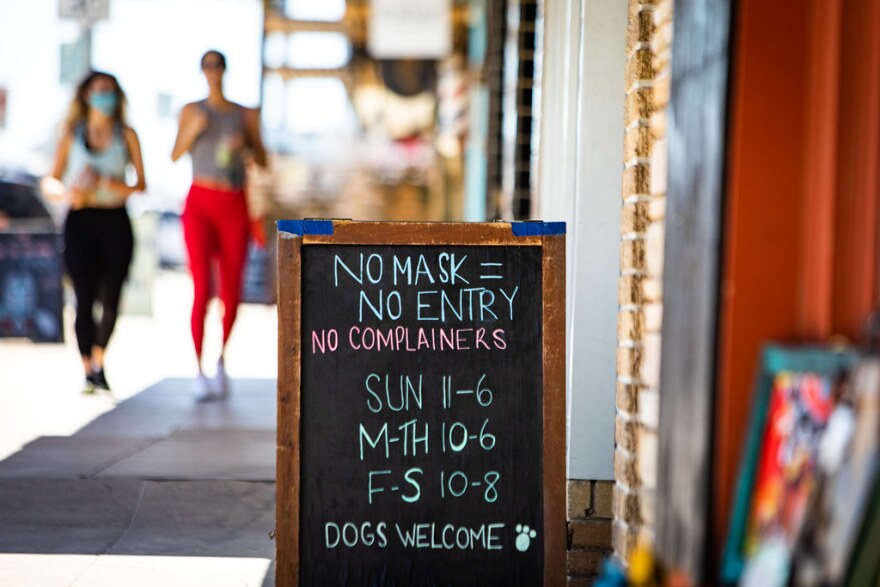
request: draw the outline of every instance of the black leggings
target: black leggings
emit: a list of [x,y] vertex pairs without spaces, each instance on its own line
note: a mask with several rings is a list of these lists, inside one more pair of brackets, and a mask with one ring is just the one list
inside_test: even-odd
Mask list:
[[[65,225],[65,260],[68,272],[72,280],[76,297],[76,312],[75,329],[79,350],[82,356],[91,357],[93,345],[105,349],[113,331],[118,314],[119,303],[123,284],[127,276],[133,253],[133,234],[129,218],[124,208],[101,209],[88,208],[69,212]],[[96,325],[93,310],[95,301],[99,301],[102,307],[100,323]]]

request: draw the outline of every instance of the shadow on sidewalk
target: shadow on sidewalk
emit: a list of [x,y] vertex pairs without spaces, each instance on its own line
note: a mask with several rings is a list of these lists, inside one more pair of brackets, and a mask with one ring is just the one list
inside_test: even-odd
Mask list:
[[[166,379],[146,389],[68,437],[40,437],[0,463],[0,553],[122,555],[192,557],[241,557],[274,560],[274,544],[268,536],[274,527],[276,390],[275,380],[233,380],[229,399],[196,405],[191,396],[192,380]],[[273,572],[270,568],[263,585],[270,585]]]

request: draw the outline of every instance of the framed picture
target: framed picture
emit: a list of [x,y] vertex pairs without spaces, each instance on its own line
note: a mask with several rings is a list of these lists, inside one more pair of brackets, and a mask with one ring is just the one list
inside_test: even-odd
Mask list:
[[874,584],[880,563],[875,549],[880,542],[878,519],[878,470],[880,466],[880,357],[865,356],[851,369],[842,394],[830,419],[819,448],[819,474],[792,560],[793,584],[835,585],[854,586]]
[[741,465],[730,527],[721,570],[722,582],[739,581],[748,561],[761,560],[764,585],[773,583],[769,576],[777,568],[779,574],[787,574],[789,560],[803,523],[812,491],[816,483],[819,446],[848,370],[856,360],[856,353],[849,351],[839,352],[825,348],[769,346],[763,350],[754,395],[747,441]]

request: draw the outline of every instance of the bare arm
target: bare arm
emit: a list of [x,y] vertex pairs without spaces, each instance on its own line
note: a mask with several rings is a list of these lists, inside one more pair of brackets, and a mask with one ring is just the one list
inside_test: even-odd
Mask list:
[[69,129],[61,138],[57,147],[53,167],[50,176],[60,181],[66,169],[71,146],[73,139],[73,134]]
[[245,114],[244,118],[245,124],[245,128],[248,144],[252,150],[255,163],[261,167],[266,168],[267,159],[265,148],[262,141],[260,129],[259,109],[245,109]]
[[50,174],[41,180],[41,186],[45,195],[52,201],[59,202],[63,200],[66,195],[66,189],[61,180],[66,170],[71,146],[73,139],[73,133],[68,129],[60,139],[56,149],[54,162]]
[[176,161],[183,155],[191,150],[195,141],[207,126],[208,122],[207,115],[194,103],[190,103],[185,106],[181,113],[178,132],[172,152],[171,157],[172,161]]
[[74,132],[69,128],[59,141],[51,174],[41,182],[41,187],[48,198],[56,202],[65,201],[74,209],[79,209],[91,204],[93,199],[95,172],[91,167],[87,166],[77,177],[72,179],[72,185],[63,184],[62,179],[67,169],[71,149],[74,139]]
[[146,190],[146,186],[144,169],[140,144],[136,132],[130,128],[126,128],[124,136],[130,159],[136,173],[136,181],[135,185],[131,186],[120,180],[106,177],[101,178],[104,187],[115,194],[119,195],[122,199],[126,199],[133,193]]

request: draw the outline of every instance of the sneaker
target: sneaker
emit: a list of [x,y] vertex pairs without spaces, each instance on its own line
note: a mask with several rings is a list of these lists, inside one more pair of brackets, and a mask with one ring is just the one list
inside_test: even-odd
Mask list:
[[214,379],[214,389],[216,394],[219,399],[224,399],[228,396],[229,390],[229,380],[225,371],[225,367],[223,361],[218,361],[216,373]]
[[217,395],[214,390],[211,381],[204,373],[200,373],[197,378],[195,383],[196,391],[194,398],[197,403],[202,403],[209,402],[217,398]]
[[105,374],[103,368],[93,372],[90,376],[93,383],[96,388],[104,390],[109,392],[111,389],[106,379]]
[[96,387],[91,374],[90,374],[85,377],[82,392],[85,395],[93,395],[96,391]]

